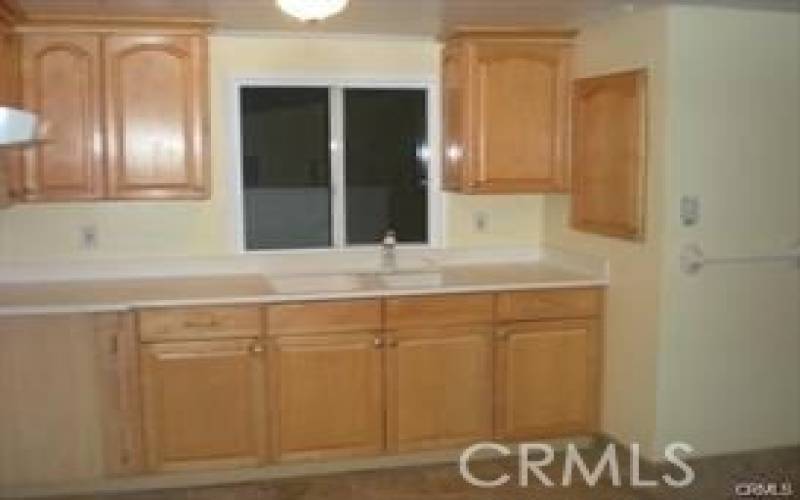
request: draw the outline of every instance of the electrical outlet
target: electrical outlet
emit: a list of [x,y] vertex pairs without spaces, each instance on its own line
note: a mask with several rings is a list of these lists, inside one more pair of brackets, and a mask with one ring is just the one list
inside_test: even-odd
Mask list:
[[694,196],[682,196],[680,204],[680,215],[682,224],[687,227],[693,226],[698,224],[700,219],[700,201],[698,197]]
[[473,223],[475,231],[479,233],[484,233],[488,231],[489,223],[489,216],[486,212],[480,211],[476,211],[473,215]]
[[96,225],[85,225],[80,228],[80,235],[81,249],[89,251],[96,249],[98,245],[98,233]]

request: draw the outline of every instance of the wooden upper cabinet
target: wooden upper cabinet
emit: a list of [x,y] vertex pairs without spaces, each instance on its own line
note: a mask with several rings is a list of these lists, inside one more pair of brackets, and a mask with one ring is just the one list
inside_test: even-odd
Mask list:
[[642,239],[644,235],[645,182],[646,158],[646,71],[640,70],[577,80],[574,87],[573,188],[571,217],[573,226],[580,230],[616,237],[635,240]]
[[552,192],[565,190],[568,182],[568,134],[570,59],[572,33],[537,33],[515,32],[461,32],[447,42],[443,58],[444,118],[444,185],[446,189],[470,193]]
[[86,34],[29,34],[22,38],[22,75],[23,107],[38,113],[46,129],[47,142],[24,152],[24,174],[23,198],[27,200],[41,200],[46,201],[102,198],[104,190],[101,109],[100,105],[101,65],[101,40],[99,36]]
[[18,74],[18,38],[13,32],[13,21],[14,15],[10,9],[0,0],[0,105],[8,106],[17,104]]
[[451,191],[459,191],[467,180],[464,173],[466,134],[466,110],[464,105],[466,89],[466,76],[465,51],[460,45],[452,44],[445,47],[443,54],[443,122],[445,142],[445,146],[442,179],[443,187]]
[[[6,4],[0,0],[0,106],[17,106],[19,102],[19,38],[13,31],[15,12]],[[21,156],[19,151],[15,148],[0,149],[0,207],[8,206],[19,197],[21,181]]]
[[109,197],[118,199],[143,198],[203,198],[207,196],[207,167],[205,146],[207,93],[206,38],[202,36],[162,36],[154,35],[136,36],[112,35],[106,40],[105,93]]

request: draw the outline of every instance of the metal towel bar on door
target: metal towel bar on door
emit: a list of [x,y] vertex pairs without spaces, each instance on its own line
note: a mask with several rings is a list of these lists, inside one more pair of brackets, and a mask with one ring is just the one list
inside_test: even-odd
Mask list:
[[800,266],[800,246],[785,253],[755,255],[737,256],[707,256],[703,251],[698,244],[691,243],[684,246],[681,252],[681,267],[684,272],[688,274],[696,274],[703,269],[706,265],[715,264],[729,264],[750,263],[767,262],[794,261]]

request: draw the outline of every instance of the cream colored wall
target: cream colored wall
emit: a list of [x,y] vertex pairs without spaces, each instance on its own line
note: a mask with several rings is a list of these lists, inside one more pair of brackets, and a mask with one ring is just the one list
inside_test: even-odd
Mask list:
[[[210,111],[213,178],[213,195],[211,201],[155,203],[146,202],[39,205],[22,205],[0,212],[0,260],[56,260],[167,256],[193,256],[235,253],[230,182],[231,169],[236,168],[231,151],[230,79],[241,76],[315,75],[366,76],[390,78],[415,77],[436,77],[439,65],[439,46],[434,41],[366,38],[270,38],[227,36],[213,36],[210,42]],[[542,198],[537,196],[500,197],[469,197],[445,195],[445,241],[448,246],[533,245],[541,241],[543,221]],[[100,245],[93,251],[82,250],[80,234],[83,226],[96,226]],[[489,218],[485,232],[476,232],[473,223],[474,211],[484,212]]]
[[[649,151],[647,237],[644,243],[632,243],[576,232],[568,228],[568,200],[562,196],[546,198],[545,244],[608,257],[611,263],[611,286],[609,290],[603,430],[625,442],[642,442],[651,458],[659,458],[665,444],[678,440],[691,444],[700,456],[800,443],[800,271],[790,263],[709,268],[694,278],[681,273],[678,256],[684,242],[698,242],[710,253],[729,254],[770,253],[788,249],[800,240],[800,15],[720,8],[672,7],[627,15],[587,27],[582,33],[576,63],[577,75],[584,76],[643,66],[649,67]],[[678,217],[681,194],[700,196],[703,218],[697,227],[682,228]]]
[[[680,7],[670,12],[671,98],[669,193],[663,274],[665,298],[664,331],[659,359],[658,425],[657,443],[684,440],[706,455],[800,443],[800,270],[792,264],[752,264],[710,267],[694,278],[680,273],[677,257],[684,242],[698,242],[709,254],[742,255],[784,251],[800,242],[800,14],[776,13],[729,9]],[[681,194],[700,196],[703,217],[696,227],[681,227],[678,215]]]
[[576,76],[583,77],[646,67],[649,71],[648,127],[649,157],[646,239],[644,243],[628,242],[576,232],[569,228],[569,199],[565,196],[549,196],[546,201],[545,244],[609,258],[611,267],[611,285],[607,297],[607,319],[604,400],[602,412],[602,430],[624,442],[638,442],[648,447],[655,437],[659,320],[661,313],[664,210],[665,200],[663,191],[668,147],[666,134],[668,65],[667,56],[667,10],[658,9],[621,16],[585,27],[578,40],[575,65]]

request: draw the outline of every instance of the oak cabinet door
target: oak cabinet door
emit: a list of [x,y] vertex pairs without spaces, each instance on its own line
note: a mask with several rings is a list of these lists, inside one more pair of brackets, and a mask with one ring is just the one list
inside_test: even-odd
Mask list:
[[22,39],[21,69],[22,73],[23,107],[39,114],[41,121],[46,128],[46,142],[33,148],[28,148],[24,155],[24,181],[22,197],[26,200],[41,201],[95,199],[103,197],[104,185],[101,104],[101,52],[99,36],[88,34],[25,34]]
[[276,458],[283,461],[378,454],[383,450],[383,403],[382,398],[383,354],[381,337],[377,334],[365,332],[322,335],[276,337],[271,339],[269,362],[272,401],[273,447]]
[[459,46],[452,45],[444,49],[442,62],[443,96],[443,164],[442,182],[445,189],[453,191],[460,191],[467,180],[465,171],[466,133],[465,113],[466,95],[466,65],[464,49]]
[[573,150],[573,195],[571,199],[571,219],[573,227],[585,231],[632,240],[642,239],[644,235],[646,148],[646,69],[577,80],[574,87]]
[[466,326],[429,329],[401,330],[391,333],[387,351],[387,418],[388,444],[391,451],[404,451],[433,448],[444,448],[490,438],[492,434],[492,334],[490,326]]
[[555,191],[563,188],[566,174],[565,151],[568,121],[569,49],[562,46],[510,41],[480,41],[474,47],[474,65],[470,80],[472,88],[472,175],[478,187],[493,191]]
[[[19,106],[19,37],[13,33],[10,26],[4,25],[0,16],[0,106]],[[21,155],[17,148],[0,148],[0,207],[7,206],[21,196]]]
[[156,471],[238,467],[258,465],[264,461],[266,439],[265,432],[263,366],[262,346],[256,340],[223,340],[142,345],[141,358],[144,424],[147,464],[149,470]]
[[105,46],[105,93],[109,197],[118,199],[187,198],[205,198],[208,193],[208,176],[205,156],[207,79],[206,58],[206,38],[201,36],[120,36],[108,36]]
[[588,320],[566,320],[554,322],[524,323],[503,327],[498,330],[496,343],[495,406],[496,438],[512,440],[571,435],[594,432],[596,427],[599,387],[599,336],[596,322]]

